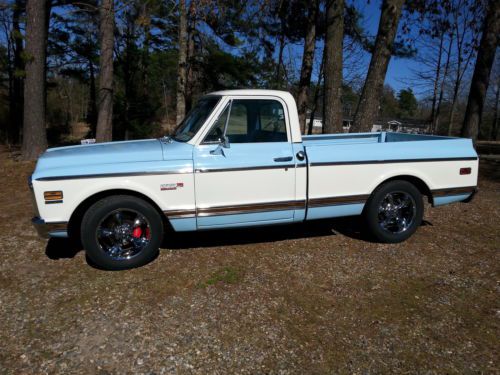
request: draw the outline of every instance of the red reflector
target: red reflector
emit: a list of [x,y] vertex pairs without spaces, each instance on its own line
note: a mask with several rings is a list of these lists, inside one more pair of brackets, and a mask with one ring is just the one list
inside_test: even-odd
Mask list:
[[471,174],[471,168],[460,168],[460,175],[467,175]]

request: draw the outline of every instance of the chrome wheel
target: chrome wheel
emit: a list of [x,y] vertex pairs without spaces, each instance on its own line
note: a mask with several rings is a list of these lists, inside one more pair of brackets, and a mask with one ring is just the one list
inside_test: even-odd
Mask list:
[[408,193],[401,191],[387,193],[380,203],[378,210],[378,224],[383,230],[393,234],[398,234],[407,231],[412,225],[416,217],[416,203],[413,197]]
[[99,224],[96,231],[96,238],[99,245],[104,252],[111,258],[115,260],[121,260],[130,259],[136,256],[150,243],[151,237],[151,230],[150,225],[146,218],[138,212],[130,209],[117,209],[108,214]]

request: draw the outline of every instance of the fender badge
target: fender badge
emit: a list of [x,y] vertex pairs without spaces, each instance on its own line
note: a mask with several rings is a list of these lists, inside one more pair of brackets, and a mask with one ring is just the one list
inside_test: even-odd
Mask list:
[[184,187],[184,183],[180,182],[176,183],[162,184],[160,186],[160,190],[162,191],[173,190],[177,190],[177,188],[181,188]]

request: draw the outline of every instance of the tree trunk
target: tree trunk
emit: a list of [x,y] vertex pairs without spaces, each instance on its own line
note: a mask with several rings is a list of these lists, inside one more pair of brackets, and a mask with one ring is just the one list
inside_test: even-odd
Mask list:
[[96,142],[107,142],[112,140],[113,99],[113,61],[114,39],[114,27],[115,21],[114,8],[114,4],[113,0],[102,0],[100,8],[100,51],[101,49],[100,62],[99,91],[98,115],[96,137]]
[[498,41],[498,35],[500,32],[500,0],[490,0],[488,4],[488,10],[484,21],[481,40],[479,48],[475,67],[472,79],[464,121],[461,132],[462,137],[472,138],[475,141],[478,135],[486,94],[488,88],[490,75],[495,56],[495,53]]
[[185,0],[180,0],[179,3],[180,16],[179,21],[179,42],[178,72],[176,94],[176,124],[178,124],[184,119],[186,112],[186,98],[185,96],[186,92],[187,70],[187,59],[188,37],[188,30],[186,8]]
[[450,61],[451,57],[451,51],[453,43],[453,37],[450,37],[450,40],[447,52],[447,57],[443,73],[443,77],[441,81],[439,97],[437,104],[436,113],[435,112],[434,122],[432,126],[433,134],[438,132],[439,123],[441,110],[442,101],[443,101],[445,85],[448,74]]
[[491,129],[490,140],[495,141],[497,140],[498,131],[499,123],[499,111],[500,91],[500,81],[497,87],[495,101],[495,105],[494,116],[492,125]]
[[96,88],[95,77],[94,65],[89,55],[88,63],[89,67],[90,80],[89,87],[89,98],[87,110],[87,116],[86,120],[90,125],[91,130],[95,137],[96,132],[97,120],[98,113],[97,106]]
[[[320,93],[320,88],[322,79],[324,79],[324,70],[325,56],[323,55],[318,76],[318,79],[314,92],[313,107],[311,111],[310,118],[309,126],[308,127],[307,134],[309,135],[313,134],[313,130],[315,114],[317,109],[317,105]],[[323,124],[323,129],[324,127],[324,122]]]
[[456,109],[457,99],[458,101],[458,95],[460,87],[460,81],[457,75],[454,86],[452,99],[449,116],[447,135],[451,136],[453,132],[453,128]]
[[24,95],[25,100],[24,113],[22,156],[23,160],[35,160],[47,147],[47,143],[45,119],[46,102],[45,101],[45,68],[47,36],[46,19],[48,14],[45,0],[28,0],[26,10],[26,52],[25,71],[26,73]]
[[12,144],[19,144],[20,132],[23,122],[23,80],[24,64],[22,56],[23,54],[23,38],[20,29],[20,21],[23,5],[22,1],[17,0],[14,5],[12,23],[12,38],[14,41],[14,52],[12,88],[12,93],[10,105],[10,117],[8,135],[8,141]]
[[430,119],[431,127],[431,133],[434,133],[434,128],[433,128],[435,121],[437,101],[439,85],[440,79],[443,49],[444,43],[445,34],[443,33],[440,38],[439,51],[438,59],[436,69],[436,74],[434,82],[431,113]]
[[324,114],[323,133],[329,133],[342,132],[343,116],[341,96],[342,98],[343,40],[344,19],[343,15],[344,9],[344,0],[329,0],[327,3],[327,15],[326,38],[324,52],[325,57],[324,76]]
[[197,23],[196,16],[196,4],[195,0],[192,0],[189,9],[189,15],[187,20],[188,24],[188,41],[187,46],[186,67],[185,102],[185,112],[187,113],[191,109],[192,105],[195,88],[195,57],[196,49],[195,51],[196,44],[195,46],[196,23]]
[[392,53],[393,44],[397,31],[399,20],[404,2],[404,0],[383,0],[382,9],[378,31],[366,79],[350,131],[353,132],[366,131],[370,131],[378,113],[379,109],[380,98],[382,97],[383,87],[388,66]]
[[308,101],[308,94],[311,78],[314,59],[316,36],[316,28],[318,5],[318,0],[312,0],[309,6],[307,30],[305,36],[301,71],[299,85],[297,101],[299,123],[303,133],[305,134],[306,130],[305,126],[306,120]]

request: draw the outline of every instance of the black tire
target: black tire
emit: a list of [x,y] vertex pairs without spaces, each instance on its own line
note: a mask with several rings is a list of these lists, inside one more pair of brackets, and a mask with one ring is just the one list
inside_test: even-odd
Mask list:
[[[373,192],[366,204],[364,211],[364,218],[370,233],[376,240],[386,243],[396,243],[401,242],[409,238],[417,229],[421,225],[424,209],[422,195],[414,185],[409,182],[401,180],[393,180],[382,185]],[[401,202],[409,202],[407,207],[403,208],[404,204]],[[391,205],[390,201],[397,202]],[[411,216],[411,220],[407,219]]]
[[[81,233],[82,243],[88,257],[94,264],[100,268],[111,270],[120,270],[138,267],[146,264],[153,260],[157,255],[163,238],[163,224],[162,219],[158,211],[149,203],[141,199],[132,196],[124,195],[118,195],[105,198],[92,205],[86,212],[83,217],[81,224]],[[119,215],[121,223],[121,215],[126,214],[131,215],[135,213],[143,222],[146,227],[147,239],[145,234],[143,237],[144,243],[137,248],[131,245],[128,245],[130,249],[138,252],[134,254],[125,256],[117,256],[113,257],[111,253],[104,248],[105,246],[100,243],[103,237],[98,238],[98,231],[102,226],[104,221],[109,221],[112,215]],[[121,240],[117,240],[114,234],[107,234],[107,238],[111,238],[111,242],[118,242],[121,247]],[[113,233],[113,229],[106,228],[107,231]],[[130,223],[124,223],[130,228]],[[111,223],[110,226],[119,225]]]

